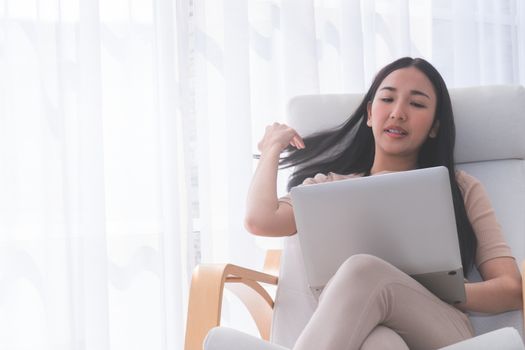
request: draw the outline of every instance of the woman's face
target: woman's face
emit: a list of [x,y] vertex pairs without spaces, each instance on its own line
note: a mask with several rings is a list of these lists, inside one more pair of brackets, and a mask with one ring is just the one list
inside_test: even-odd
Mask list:
[[372,128],[375,141],[375,150],[388,156],[417,157],[421,146],[430,137],[436,137],[439,126],[438,121],[433,125],[436,106],[436,97],[432,83],[421,71],[414,67],[409,67],[396,70],[389,74],[381,83],[372,102],[367,105],[368,116],[367,125]]

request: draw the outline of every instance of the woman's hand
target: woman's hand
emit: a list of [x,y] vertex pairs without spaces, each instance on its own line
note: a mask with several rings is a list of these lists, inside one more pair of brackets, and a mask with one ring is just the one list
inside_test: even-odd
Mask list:
[[465,283],[467,302],[454,306],[463,311],[471,311],[487,313],[499,313],[523,308],[522,295],[522,285],[521,276],[518,268],[515,259],[510,257],[499,257],[487,261],[481,264],[478,269],[483,280],[482,282]]
[[265,134],[262,139],[258,144],[258,148],[262,155],[263,154],[271,150],[279,151],[277,152],[281,153],[288,145],[301,149],[306,148],[303,140],[296,130],[284,124],[275,123],[266,127]]

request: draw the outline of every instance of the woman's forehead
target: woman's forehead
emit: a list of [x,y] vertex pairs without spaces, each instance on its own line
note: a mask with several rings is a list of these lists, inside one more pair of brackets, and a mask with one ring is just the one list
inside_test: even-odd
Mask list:
[[379,86],[378,91],[384,90],[397,91],[405,91],[416,90],[424,93],[431,97],[435,98],[435,94],[433,85],[426,75],[415,67],[408,67],[396,70],[387,75]]

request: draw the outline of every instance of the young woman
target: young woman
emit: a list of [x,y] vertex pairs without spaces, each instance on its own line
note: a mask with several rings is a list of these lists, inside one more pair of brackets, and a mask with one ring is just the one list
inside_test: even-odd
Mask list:
[[[261,156],[249,190],[245,226],[253,234],[264,236],[283,236],[296,234],[296,228],[292,204],[288,196],[278,198],[276,191],[277,171],[279,166],[296,166],[287,187],[340,180],[356,176],[372,176],[384,172],[400,171],[442,165],[449,169],[463,266],[466,274],[476,265],[483,279],[480,283],[466,283],[467,302],[453,306],[443,302],[406,274],[381,259],[368,255],[355,255],[347,260],[328,283],[320,297],[318,307],[296,343],[294,349],[430,349],[439,348],[474,336],[468,317],[464,314],[466,310],[495,313],[521,308],[521,276],[509,247],[505,242],[487,195],[479,181],[462,171],[455,171],[453,156],[455,132],[451,102],[445,83],[435,68],[424,59],[400,58],[383,68],[377,75],[361,104],[345,123],[338,128],[303,139],[293,128],[277,123],[267,127],[263,138],[258,145]],[[288,152],[284,159],[279,160],[284,149]]]

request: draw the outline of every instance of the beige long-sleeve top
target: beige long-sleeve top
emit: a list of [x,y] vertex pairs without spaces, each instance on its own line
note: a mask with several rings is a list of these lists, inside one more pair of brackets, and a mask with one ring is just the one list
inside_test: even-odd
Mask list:
[[[507,243],[505,242],[501,227],[497,220],[495,213],[485,189],[479,180],[463,171],[456,171],[456,178],[463,197],[468,218],[472,226],[478,242],[477,245],[475,263],[477,267],[488,260],[499,257],[513,257],[511,250]],[[302,185],[307,185],[342,180],[362,176],[361,174],[344,175],[334,173],[318,174],[313,177],[304,180]],[[292,205],[291,199],[289,194],[278,199],[279,201]]]

